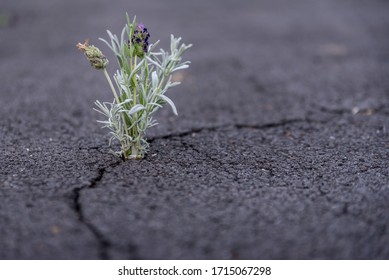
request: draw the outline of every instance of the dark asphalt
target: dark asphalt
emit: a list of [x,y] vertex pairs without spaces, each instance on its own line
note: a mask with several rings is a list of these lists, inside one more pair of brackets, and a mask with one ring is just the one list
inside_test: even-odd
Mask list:
[[[0,6],[0,259],[389,259],[389,5],[387,1],[337,0],[185,1],[174,0],[118,1],[27,1],[2,0]],[[103,50],[111,61],[110,72],[116,69],[113,57],[97,38],[106,37],[105,29],[121,32],[125,11],[137,16],[150,29],[153,41],[159,39],[167,46],[170,33],[183,36],[185,42],[195,44],[185,57],[193,62],[189,71],[178,77],[184,82],[168,95],[175,100],[180,115],[177,119],[167,107],[158,114],[159,126],[149,132],[151,151],[144,160],[123,162],[108,153],[107,136],[95,121],[98,116],[92,109],[94,100],[112,100],[111,94],[102,73],[90,68],[84,57],[75,48],[76,43],[88,38]]]

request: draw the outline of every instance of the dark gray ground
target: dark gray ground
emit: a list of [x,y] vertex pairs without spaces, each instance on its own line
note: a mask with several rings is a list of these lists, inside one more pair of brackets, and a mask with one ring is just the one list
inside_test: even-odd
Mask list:
[[[387,1],[338,0],[186,1],[178,0],[112,1],[2,0],[0,4],[0,151],[0,258],[5,259],[360,259],[388,259],[389,254],[389,5]],[[194,63],[183,76],[183,85],[170,93],[179,110],[179,118],[174,117],[169,108],[162,110],[158,118],[160,125],[149,133],[151,151],[144,160],[123,162],[108,153],[107,136],[95,121],[98,116],[92,109],[94,100],[111,100],[112,96],[101,71],[92,70],[74,45],[88,38],[105,52],[111,61],[109,72],[115,71],[114,58],[97,38],[103,36],[107,27],[118,34],[123,26],[125,11],[135,15],[150,28],[153,40],[162,39],[166,47],[170,33],[183,36],[185,41],[195,45],[186,57]]]

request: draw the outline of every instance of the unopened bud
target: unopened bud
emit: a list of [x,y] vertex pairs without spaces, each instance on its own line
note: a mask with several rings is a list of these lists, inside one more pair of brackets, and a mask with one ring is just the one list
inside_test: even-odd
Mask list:
[[105,69],[108,63],[108,60],[98,48],[93,45],[89,45],[87,39],[83,44],[79,43],[76,45],[78,49],[84,53],[88,60],[95,69]]

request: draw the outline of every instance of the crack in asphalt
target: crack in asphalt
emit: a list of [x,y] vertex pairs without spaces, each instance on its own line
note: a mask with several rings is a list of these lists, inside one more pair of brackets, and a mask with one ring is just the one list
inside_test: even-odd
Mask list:
[[175,137],[180,137],[178,138],[184,137],[190,135],[194,133],[199,133],[205,131],[215,131],[219,129],[231,126],[231,124],[220,124],[222,125],[211,126],[207,127],[193,128],[189,130],[184,131],[177,133],[172,133],[170,134],[153,137],[148,139],[148,142],[151,143],[155,141],[156,140],[167,139]]
[[[152,137],[147,140],[151,143],[156,140],[167,139],[175,137],[184,137],[190,135],[194,133],[199,133],[205,131],[215,131],[224,128],[230,127],[238,129],[266,129],[278,127],[290,124],[301,123],[306,123],[311,124],[316,123],[321,124],[325,124],[333,120],[334,116],[330,118],[321,120],[316,120],[310,117],[316,113],[313,111],[308,111],[306,117],[302,118],[285,119],[275,122],[260,124],[229,123],[211,126],[199,127],[176,133],[172,133],[164,135]],[[313,103],[310,105],[318,110],[318,111],[333,115],[353,114],[352,110],[344,108],[334,109],[329,108],[325,107]],[[385,111],[382,111],[387,107],[383,106],[378,106],[380,107],[370,109],[372,112],[384,114],[389,114]],[[360,113],[364,114],[369,113],[369,109],[360,109],[356,114]]]
[[[313,124],[314,123],[321,123],[321,124],[330,122],[332,118],[325,120],[315,120],[308,117],[302,118],[284,119],[278,122],[259,124],[227,123],[218,125],[194,128],[181,132],[158,136],[148,139],[149,143],[151,143],[157,140],[175,138],[173,137],[181,138],[182,145],[193,150],[198,154],[202,154],[213,162],[215,162],[223,169],[227,172],[230,172],[223,162],[203,153],[192,144],[190,144],[182,140],[183,137],[196,133],[216,131],[224,128],[247,129],[267,129],[285,126],[290,124],[303,123]],[[77,215],[80,222],[85,225],[94,236],[99,244],[99,255],[100,259],[109,259],[108,250],[114,246],[95,225],[86,219],[83,206],[80,201],[80,197],[82,190],[96,188],[103,178],[109,167],[115,167],[121,164],[123,161],[117,161],[105,167],[99,168],[95,177],[91,180],[89,185],[75,188],[73,191],[73,208]],[[318,107],[320,111],[332,114],[352,114],[349,110],[342,109],[334,110],[322,107]],[[136,255],[137,257],[137,250],[135,245],[129,243],[129,252],[132,259]],[[342,215],[349,215],[348,207],[347,203],[343,206]],[[319,189],[320,194],[330,199],[326,193]],[[233,174],[234,176],[233,180],[238,183],[238,178],[237,174]],[[90,148],[99,150],[98,146]]]
[[[200,155],[202,155],[206,157],[211,163],[215,163],[216,162],[219,166],[221,168],[227,173],[231,173],[226,166],[226,165],[230,166],[232,164],[228,164],[223,162],[222,161],[212,157],[206,153],[204,153],[194,145],[186,142],[181,139],[180,138],[181,143],[183,146],[191,149]],[[234,182],[238,182],[239,179],[237,175],[235,174],[231,174],[235,177],[233,178]]]
[[[77,215],[79,221],[88,228],[88,229],[93,235],[99,243],[99,258],[104,260],[109,259],[108,253],[108,249],[112,246],[110,241],[99,231],[97,227],[92,224],[91,222],[86,219],[83,206],[80,201],[80,197],[82,190],[87,189],[95,188],[102,179],[106,171],[107,167],[103,167],[98,169],[97,175],[91,180],[89,185],[81,187],[78,187],[73,190],[73,208]],[[109,165],[112,166],[119,165],[117,163]]]
[[[122,161],[117,161],[105,167],[102,167],[97,170],[97,175],[91,180],[89,185],[78,187],[73,190],[73,208],[77,215],[78,219],[93,235],[99,243],[99,258],[105,260],[109,258],[108,250],[114,246],[95,225],[85,217],[84,208],[80,200],[81,192],[85,189],[91,189],[96,188],[103,178],[109,167],[115,167],[121,164]],[[261,125],[230,124],[225,124],[214,126],[196,128],[178,133],[160,136],[149,139],[149,143],[161,139],[167,139],[175,137],[182,138],[191,134],[206,131],[216,131],[216,130],[228,127],[234,127],[238,129],[243,129],[247,128],[252,129],[263,129],[281,126],[297,122],[302,122],[302,119],[293,119],[291,120],[284,120],[280,122]],[[136,245],[130,244],[128,245],[130,256],[138,259]],[[222,162],[207,155],[204,155],[213,162],[217,162],[226,172],[229,172]],[[201,155],[201,151],[192,145],[185,142],[181,141],[183,145],[190,148]],[[234,174],[234,181],[238,180],[237,174]],[[92,149],[99,150],[98,146],[89,148]]]
[[[109,166],[99,168],[95,177],[91,180],[89,185],[81,187],[78,187],[73,190],[73,208],[77,215],[79,221],[88,228],[88,229],[93,235],[99,244],[99,258],[103,260],[110,259],[108,251],[115,246],[104,235],[94,224],[85,217],[84,208],[80,200],[81,192],[85,189],[92,189],[97,187],[97,186],[102,180],[109,167],[114,168],[120,165],[124,161],[117,161],[108,165]],[[139,259],[138,253],[137,246],[133,244],[128,244],[127,248],[129,253],[129,259]]]
[[148,139],[148,142],[151,143],[157,140],[166,139],[177,137],[184,137],[190,135],[194,133],[200,133],[206,131],[215,131],[224,128],[232,127],[238,129],[265,129],[277,127],[295,123],[304,122],[311,123],[312,121],[308,119],[300,118],[294,119],[285,119],[278,122],[261,124],[254,124],[232,123],[227,123],[219,125],[203,127],[195,128],[177,133],[173,133],[154,137]]
[[238,129],[266,129],[278,127],[290,124],[308,122],[306,123],[310,123],[312,121],[305,118],[297,118],[295,119],[285,119],[279,122],[269,123],[257,125],[257,124],[250,125],[246,124],[234,124],[233,126]]
[[[331,122],[332,118],[325,120],[314,120],[308,117],[303,118],[285,119],[278,122],[267,123],[263,124],[255,124],[233,123],[229,123],[218,125],[205,127],[195,128],[185,131],[178,133],[159,136],[149,139],[149,144],[157,140],[175,138],[181,138],[181,142],[183,146],[191,149],[197,153],[204,156],[214,163],[217,163],[225,172],[230,173],[230,171],[227,167],[226,164],[221,161],[201,152],[197,147],[182,140],[183,137],[188,136],[195,133],[200,133],[206,131],[216,131],[223,128],[248,129],[255,129],[257,130],[274,128],[292,124],[301,123],[309,123],[307,124],[319,123],[321,124]],[[233,177],[234,182],[238,182],[239,178],[237,174],[233,174],[234,178]],[[273,177],[273,170],[269,170],[271,177]]]

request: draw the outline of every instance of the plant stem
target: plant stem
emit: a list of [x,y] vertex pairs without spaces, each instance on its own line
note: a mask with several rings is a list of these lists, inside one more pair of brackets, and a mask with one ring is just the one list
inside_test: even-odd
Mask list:
[[149,72],[149,68],[147,60],[144,61],[146,61],[145,64],[146,72],[145,77],[147,77],[143,80],[145,80],[144,84],[145,92],[148,92],[148,85],[147,81],[148,83]]
[[138,148],[134,145],[132,145],[131,152],[131,156],[136,159],[138,156]]
[[[134,88],[134,102],[133,106],[134,106],[138,103],[136,102],[137,100],[136,101],[137,97],[137,89],[136,78],[136,74],[135,72],[133,76]],[[137,68],[136,67],[137,61],[137,56],[135,56],[134,59],[134,64],[133,69]]]
[[[137,102],[137,86],[136,73],[134,73],[133,77],[132,77],[134,85],[133,94],[133,106],[136,106]],[[135,142],[137,143],[132,143],[132,154],[133,156],[137,156],[137,149],[139,147],[134,147],[138,145],[139,145],[139,139]],[[138,134],[136,125],[134,125],[132,129],[133,138],[138,138],[137,135]],[[135,69],[137,64],[137,56],[135,55],[134,59],[134,63],[132,69]],[[136,115],[137,117],[137,113],[135,113]],[[137,123],[137,119],[136,117],[136,121]]]
[[115,98],[117,103],[119,104],[120,102],[120,100],[114,87],[110,77],[106,69],[104,67],[103,71],[108,82]]

